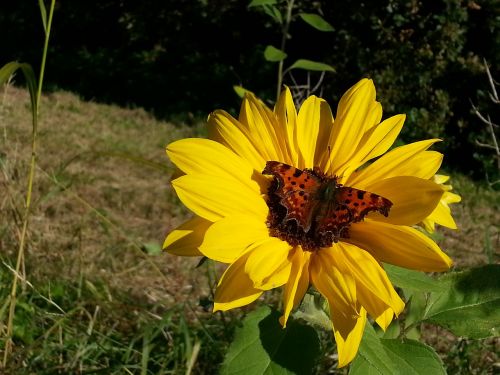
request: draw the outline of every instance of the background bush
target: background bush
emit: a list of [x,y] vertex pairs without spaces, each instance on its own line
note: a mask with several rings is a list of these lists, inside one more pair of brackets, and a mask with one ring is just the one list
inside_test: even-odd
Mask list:
[[[226,1],[104,0],[97,2],[73,0],[69,2],[58,2],[54,22],[46,81],[49,87],[75,91],[86,99],[145,107],[161,117],[186,119],[201,116],[216,108],[237,108],[239,101],[231,86],[239,83],[268,100],[273,100],[277,68],[263,59],[262,53],[267,43],[279,46],[280,30],[266,15],[253,8],[248,10],[244,1]],[[447,164],[482,177],[487,171],[492,179],[497,172],[491,151],[475,146],[475,139],[488,140],[486,128],[471,113],[471,100],[498,121],[500,117],[490,105],[486,93],[488,85],[482,62],[483,57],[490,63],[493,75],[499,78],[500,57],[499,6],[495,0],[475,1],[448,0],[430,1],[387,0],[374,2],[306,1],[299,4],[303,11],[320,11],[336,31],[329,33],[319,33],[300,20],[293,23],[290,32],[292,37],[287,45],[288,61],[304,58],[326,62],[334,66],[338,73],[326,75],[323,96],[330,102],[337,100],[345,89],[364,76],[372,77],[387,115],[404,112],[409,115],[403,136],[404,141],[427,137],[443,137],[446,141],[438,147],[447,153]],[[40,57],[42,28],[37,8],[31,1],[3,3],[0,15],[0,33],[10,36],[3,41],[0,64],[16,59],[36,64]],[[299,71],[294,77],[303,83],[305,77]]]

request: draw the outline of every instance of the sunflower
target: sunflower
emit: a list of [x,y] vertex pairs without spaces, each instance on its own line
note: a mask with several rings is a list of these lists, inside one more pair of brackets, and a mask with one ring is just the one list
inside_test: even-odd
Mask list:
[[[339,357],[339,367],[347,365],[357,354],[368,313],[384,331],[404,307],[404,303],[395,291],[384,270],[382,262],[426,272],[448,270],[452,262],[431,239],[413,227],[434,213],[445,191],[433,178],[442,161],[442,155],[429,149],[438,139],[421,141],[390,149],[402,128],[406,116],[396,115],[381,122],[382,106],[375,99],[375,87],[371,80],[363,79],[345,93],[339,103],[335,119],[327,102],[315,96],[306,99],[297,113],[290,91],[285,87],[273,111],[250,93],[243,100],[238,120],[222,110],[215,111],[208,118],[209,139],[190,138],[174,142],[166,147],[171,161],[185,174],[171,182],[182,204],[194,213],[194,217],[170,233],[165,240],[164,248],[170,253],[185,256],[204,256],[229,265],[218,282],[214,303],[214,311],[223,311],[246,305],[256,300],[267,290],[283,286],[283,314],[280,320],[284,328],[291,312],[300,302],[311,285],[327,299]],[[280,195],[280,172],[270,173],[277,166],[283,166],[283,171],[292,169],[297,176],[304,173],[323,187],[330,186],[329,193],[317,199],[313,213],[301,212],[300,205],[287,207]],[[362,192],[385,203],[361,214],[338,202],[336,192],[345,188]],[[333,230],[318,233],[334,209],[341,209],[344,221],[333,221]],[[299,217],[310,217],[307,226],[291,216],[291,211]],[[311,192],[310,198],[318,198]]]
[[461,196],[451,192],[453,186],[444,184],[451,178],[448,176],[436,174],[432,179],[438,184],[440,184],[445,191],[439,203],[430,215],[421,222],[422,226],[430,233],[434,232],[436,223],[451,229],[457,229],[456,224],[451,214],[449,204],[461,202]]

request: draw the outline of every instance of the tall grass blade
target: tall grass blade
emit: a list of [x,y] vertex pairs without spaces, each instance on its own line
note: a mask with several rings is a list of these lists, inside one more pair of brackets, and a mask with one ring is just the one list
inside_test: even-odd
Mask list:
[[47,14],[45,5],[43,0],[39,0],[38,2],[43,25],[45,33],[47,33]]
[[[5,344],[2,365],[5,368],[7,364],[13,343],[12,339],[14,319],[16,309],[17,295],[17,285],[21,268],[24,261],[24,251],[27,231],[31,207],[31,197],[33,189],[33,184],[36,165],[36,152],[37,136],[38,114],[47,55],[50,31],[55,4],[55,0],[51,0],[51,5],[45,34],[45,38],[39,76],[37,85],[33,71],[29,65],[20,64],[17,68],[21,69],[27,80],[30,93],[32,108],[32,122],[33,126],[32,131],[31,154],[30,167],[27,184],[27,188],[22,230],[20,238],[15,271],[13,274],[13,279],[9,299],[9,310],[5,333]],[[17,65],[8,65],[9,67],[4,71],[5,76],[11,68],[12,69]]]
[[35,115],[36,103],[37,85],[37,81],[34,72],[30,64],[25,63],[21,63],[13,61],[6,64],[0,69],[0,85],[5,84],[14,73],[19,69],[21,70],[25,78],[27,86],[29,91],[30,97],[31,102],[32,114]]

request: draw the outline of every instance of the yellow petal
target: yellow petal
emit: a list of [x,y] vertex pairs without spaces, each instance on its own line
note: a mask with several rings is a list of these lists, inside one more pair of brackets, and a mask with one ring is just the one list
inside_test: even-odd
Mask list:
[[461,201],[461,196],[450,192],[446,191],[443,196],[442,201],[447,204],[453,203],[457,203]]
[[331,248],[318,250],[311,259],[311,279],[316,289],[328,299],[336,300],[336,306],[346,314],[353,314],[357,313],[358,305],[356,295],[356,290],[355,281],[351,274],[343,273],[339,268],[338,259],[341,255],[338,244],[334,244]]
[[284,310],[283,315],[280,319],[282,326],[286,328],[286,323],[290,313],[294,308],[298,306],[308,289],[309,285],[309,269],[310,251],[303,251],[301,247],[296,247],[291,258],[291,268],[290,277],[285,286],[284,291]]
[[171,161],[186,174],[202,174],[235,179],[256,191],[261,193],[261,186],[266,184],[265,179],[260,173],[256,173],[253,167],[244,159],[237,155],[228,148],[217,142],[211,140],[198,138],[188,138],[174,142],[167,146],[167,153]]
[[375,95],[375,88],[372,81],[368,79],[363,79],[345,93],[339,103],[336,117],[330,137],[329,142],[331,149],[329,154],[328,161],[325,165],[326,170],[335,175],[340,167],[350,160],[366,130],[371,124],[367,124],[366,118],[372,118],[370,111],[374,109]]
[[218,142],[228,147],[235,153],[250,163],[254,169],[260,172],[265,168],[266,161],[255,146],[252,143],[249,138],[248,132],[245,127],[225,111],[218,110],[210,114],[208,121],[208,130],[209,138]]
[[291,264],[288,258],[291,246],[286,242],[274,237],[269,237],[268,239],[255,244],[249,250],[249,255],[245,267],[245,271],[253,282],[255,288],[263,290],[269,290],[281,286],[288,280],[291,268]]
[[421,223],[426,231],[429,233],[433,233],[435,230],[435,222],[428,217],[429,218],[424,219]]
[[352,174],[345,183],[347,186],[356,186],[361,189],[366,189],[367,186],[379,180],[397,176],[413,176],[427,179],[428,178],[415,173],[421,169],[421,164],[420,153],[428,148],[434,143],[440,141],[437,139],[422,141],[413,143],[393,149],[359,172]]
[[446,204],[441,201],[434,210],[426,219],[451,229],[457,229],[457,226],[451,214],[450,209]]
[[247,126],[251,141],[256,148],[266,160],[282,161],[287,160],[285,143],[286,139],[285,129],[281,129],[274,114],[258,99],[252,93],[247,93],[242,103],[239,118],[240,122]]
[[392,320],[394,314],[399,315],[404,309],[404,303],[396,292],[385,272],[376,260],[366,251],[354,245],[346,243],[339,243],[339,248],[342,252],[342,256],[339,260],[343,261],[345,267],[344,272],[352,275],[356,279],[357,297],[361,304],[383,329],[385,330]]
[[354,224],[349,229],[350,238],[345,240],[371,253],[377,260],[403,267],[428,272],[435,272],[446,271],[451,267],[452,263],[451,259],[444,253],[441,250],[436,243],[419,231],[413,228],[404,226],[399,226],[373,221],[366,221]]
[[198,249],[203,240],[205,233],[212,223],[200,217],[196,216],[182,224],[167,235],[163,245],[163,249],[172,254],[183,256],[204,256]]
[[264,221],[258,219],[252,216],[244,215],[233,215],[224,218],[214,223],[206,232],[202,242],[199,248],[202,254],[211,259],[226,263],[232,263],[244,253],[248,248],[251,245],[269,238],[269,231]]
[[406,117],[404,114],[400,114],[391,117],[385,120],[381,123],[371,128],[369,132],[365,133],[360,143],[360,149],[356,154],[362,155],[360,162],[362,163],[379,156],[385,153],[393,144],[400,132]]
[[341,315],[335,311],[335,305],[330,303],[330,310],[334,309],[332,313],[331,311],[332,322],[338,321],[337,326],[340,329],[337,329],[334,322],[334,334],[337,346],[338,354],[339,358],[338,363],[339,368],[346,366],[354,359],[358,351],[363,334],[365,326],[367,320],[366,315],[366,310],[362,307],[358,315],[344,316],[336,317],[336,315]]
[[365,133],[361,141],[358,149],[351,159],[346,162],[343,166],[338,169],[337,173],[345,180],[359,167],[368,161],[385,153],[392,145],[400,132],[405,120],[405,115],[396,115],[385,120],[378,125],[372,127],[369,131]]
[[379,124],[381,120],[383,111],[382,110],[382,106],[380,102],[374,101],[370,106],[370,107],[367,112],[367,116],[365,120],[364,128],[365,134],[369,131],[375,126]]
[[449,180],[450,178],[450,176],[436,174],[434,177],[434,182],[438,183],[439,184],[443,184]]
[[184,175],[171,182],[179,198],[184,204],[188,208],[197,215],[214,222],[226,216],[237,214],[244,214],[258,218],[265,222],[268,212],[268,208],[263,198],[254,190],[243,184],[231,179],[204,175]]
[[370,218],[374,220],[387,222],[400,225],[413,225],[419,223],[433,212],[435,208],[438,204],[444,192],[440,186],[429,180],[408,176],[403,176],[399,177],[394,177],[379,181],[367,186],[366,190],[370,192],[378,194],[390,200],[393,204],[390,210],[388,218],[376,213],[370,214]]
[[299,169],[308,168],[312,168],[317,165],[315,157],[318,152],[321,155],[328,152],[328,140],[325,136],[329,134],[333,122],[333,118],[329,105],[323,100],[313,95],[306,99],[299,110],[297,122],[297,140],[300,152]]
[[285,88],[281,93],[280,97],[275,107],[274,111],[278,121],[279,126],[283,129],[285,129],[286,137],[286,145],[288,149],[288,154],[290,158],[289,164],[300,168],[299,161],[299,149],[297,141],[297,114],[294,102],[289,88],[285,86]]
[[252,281],[244,271],[245,264],[248,257],[248,253],[245,254],[228,267],[220,279],[215,293],[214,302],[214,307],[213,311],[226,311],[230,309],[246,305],[258,299],[262,292],[262,291],[254,288]]

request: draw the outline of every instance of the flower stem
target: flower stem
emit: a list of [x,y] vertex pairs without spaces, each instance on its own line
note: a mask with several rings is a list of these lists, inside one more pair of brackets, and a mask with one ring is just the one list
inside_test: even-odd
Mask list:
[[[280,50],[284,52],[285,50],[286,40],[288,36],[288,32],[292,17],[292,12],[294,0],[287,1],[287,6],[286,15],[284,23],[282,27],[282,37],[281,41]],[[283,73],[284,59],[280,61],[279,60],[278,69],[277,91],[276,98],[276,102],[278,101],[281,90],[282,83],[283,79]]]
[[30,168],[28,178],[25,206],[22,229],[20,239],[16,264],[10,296],[9,303],[9,312],[7,326],[6,339],[3,359],[2,364],[4,368],[7,364],[9,355],[12,349],[12,344],[13,322],[15,314],[15,310],[17,301],[17,285],[20,275],[21,266],[24,259],[24,252],[31,205],[34,176],[36,165],[36,149],[37,141],[38,119],[40,103],[48,46],[53,15],[55,4],[55,0],[51,0],[49,16],[45,32],[45,39],[38,82],[35,104],[35,109],[32,120],[32,132],[31,153]]

